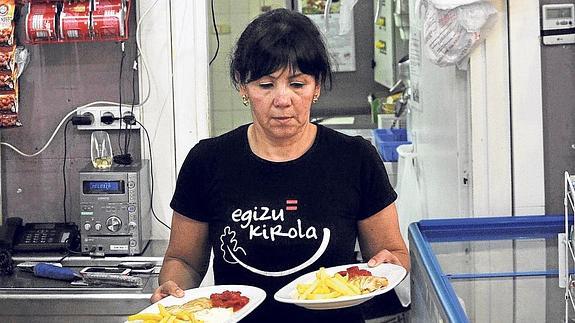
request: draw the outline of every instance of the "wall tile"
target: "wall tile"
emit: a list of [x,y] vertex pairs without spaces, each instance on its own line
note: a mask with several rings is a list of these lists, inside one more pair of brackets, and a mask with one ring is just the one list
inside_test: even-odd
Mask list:
[[[213,91],[212,94],[212,103],[211,101],[213,111],[232,111],[233,109],[233,105],[232,101],[234,98],[230,92],[228,91]],[[213,118],[217,117],[217,113],[213,114]]]
[[212,125],[214,129],[231,129],[233,126],[233,112],[229,111],[216,111],[218,112],[214,112],[214,116]]
[[[218,15],[226,14],[226,15],[230,13],[230,8],[231,4],[230,1],[213,1],[214,7],[214,12]],[[212,5],[208,4],[208,9],[210,19],[211,17],[211,6]]]
[[250,9],[250,2],[248,1],[243,0],[239,1],[237,0],[233,0],[233,1],[230,6],[230,12],[234,13],[235,14],[248,14]]
[[234,128],[239,126],[245,124],[252,122],[252,118],[250,110],[246,108],[243,109],[245,110],[241,111],[236,110],[232,112],[233,116],[233,122]]

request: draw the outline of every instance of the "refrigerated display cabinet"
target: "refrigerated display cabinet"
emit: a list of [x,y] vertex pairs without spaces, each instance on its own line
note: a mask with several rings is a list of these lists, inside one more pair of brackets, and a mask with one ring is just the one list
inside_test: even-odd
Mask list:
[[[422,220],[409,226],[409,238],[412,267],[410,276],[411,290],[410,322],[564,322],[567,316],[573,317],[573,309],[566,295],[566,289],[559,286],[559,258],[561,239],[557,235],[565,232],[565,216],[524,216]],[[567,268],[574,268],[570,259]]]

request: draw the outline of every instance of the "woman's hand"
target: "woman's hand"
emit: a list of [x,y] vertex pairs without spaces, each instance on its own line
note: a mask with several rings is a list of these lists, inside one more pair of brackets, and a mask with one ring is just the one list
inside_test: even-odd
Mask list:
[[384,249],[380,251],[368,261],[368,266],[370,267],[374,267],[380,264],[385,263],[389,263],[401,266],[403,267],[403,265],[398,258],[389,251],[386,249]]
[[152,295],[150,299],[151,303],[154,303],[166,297],[171,295],[180,298],[184,296],[184,291],[174,282],[170,280],[164,283],[157,288]]
[[383,263],[390,263],[402,266],[409,272],[410,268],[410,264],[409,253],[406,245],[401,235],[396,208],[394,202],[387,207],[366,219],[358,221],[358,235],[361,253],[364,259],[369,259],[368,266],[373,267]]

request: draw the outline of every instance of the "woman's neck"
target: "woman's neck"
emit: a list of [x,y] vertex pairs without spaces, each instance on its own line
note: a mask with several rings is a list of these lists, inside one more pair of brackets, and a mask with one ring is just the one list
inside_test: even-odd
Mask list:
[[266,135],[264,131],[252,123],[248,128],[247,134],[250,148],[254,154],[263,159],[276,162],[281,162],[293,160],[298,158],[305,154],[313,144],[317,133],[317,126],[309,122],[303,129],[302,131],[291,137],[278,139]]

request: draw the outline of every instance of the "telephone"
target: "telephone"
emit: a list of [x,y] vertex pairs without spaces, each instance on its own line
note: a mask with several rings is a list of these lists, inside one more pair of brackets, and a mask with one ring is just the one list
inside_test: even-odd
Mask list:
[[55,251],[75,249],[78,243],[79,232],[77,226],[72,223],[28,223],[22,226],[23,220],[17,217],[6,218],[6,223],[0,227],[0,246],[17,251]]

